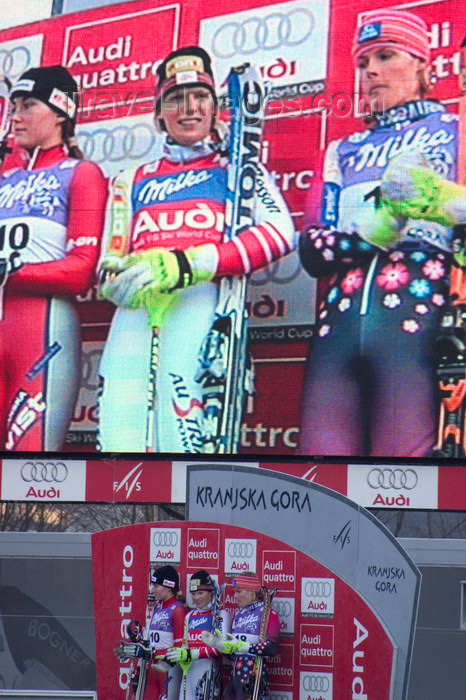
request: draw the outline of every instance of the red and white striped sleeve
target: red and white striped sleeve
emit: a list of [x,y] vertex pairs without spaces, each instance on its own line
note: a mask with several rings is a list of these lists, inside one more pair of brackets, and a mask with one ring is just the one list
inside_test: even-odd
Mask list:
[[277,188],[264,169],[262,169],[256,183],[257,188],[255,225],[243,231],[230,240],[217,246],[218,259],[216,271],[216,276],[235,275],[243,275],[261,268],[291,252],[296,246],[296,236],[294,226],[286,204]]

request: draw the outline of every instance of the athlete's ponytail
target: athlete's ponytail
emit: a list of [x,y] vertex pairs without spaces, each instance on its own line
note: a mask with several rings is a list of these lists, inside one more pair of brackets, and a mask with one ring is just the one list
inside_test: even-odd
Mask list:
[[84,155],[80,148],[78,144],[75,136],[74,123],[69,120],[65,120],[62,124],[62,139],[64,144],[67,149],[69,157],[76,159],[83,159]]

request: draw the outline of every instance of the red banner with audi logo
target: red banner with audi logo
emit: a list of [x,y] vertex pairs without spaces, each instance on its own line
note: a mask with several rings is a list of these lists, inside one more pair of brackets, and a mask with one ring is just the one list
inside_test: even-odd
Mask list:
[[[4,501],[135,503],[155,502],[164,503],[184,503],[186,499],[186,468],[194,462],[135,460],[86,460],[21,458],[0,461],[0,499]],[[347,496],[356,503],[367,508],[438,510],[466,510],[466,470],[461,467],[434,466],[345,464],[324,464],[273,462],[248,462],[255,468],[289,475],[320,485]]]
[[[279,697],[328,700],[350,697],[375,697],[379,700],[390,700],[396,648],[378,616],[354,587],[308,555],[272,537],[231,525],[171,521],[124,527],[92,535],[97,685],[99,697],[125,699],[131,664],[116,659],[112,651],[125,636],[126,624],[132,619],[145,620],[150,568],[170,563],[179,571],[181,588],[186,595],[188,581],[201,562],[219,584],[226,584],[223,604],[232,619],[237,610],[232,584],[235,575],[245,570],[255,572],[268,587],[278,589],[272,604],[280,620],[280,641],[277,653],[268,660],[271,700]],[[153,671],[149,668],[146,695],[154,691]]]
[[[157,159],[161,152],[161,141],[153,126],[153,75],[162,58],[174,48],[199,43],[210,52],[217,84],[221,87],[233,63],[254,62],[258,67],[270,91],[260,158],[284,196],[298,231],[304,227],[305,214],[315,209],[314,195],[321,185],[323,155],[330,141],[363,129],[357,103],[359,88],[350,57],[350,37],[364,13],[375,8],[370,0],[289,0],[280,3],[267,0],[237,0],[229,7],[217,0],[210,3],[157,0],[149,4],[141,0],[113,4],[0,31],[0,73],[13,83],[30,66],[64,64],[77,80],[80,92],[77,137],[87,157],[100,165],[109,178],[121,170]],[[303,271],[296,253],[252,275],[248,284],[249,332],[257,387],[247,406],[241,431],[240,450],[243,454],[291,455],[299,448],[304,368],[314,333],[318,292],[315,281]],[[99,365],[113,311],[109,304],[97,301],[94,288],[79,301],[83,343],[80,392],[64,448],[73,452],[95,451],[97,442]],[[457,79],[460,63],[459,46],[466,31],[460,0],[418,0],[408,6],[428,22],[432,56],[433,98],[443,101],[451,112],[457,111]],[[407,319],[406,334],[417,332],[428,310],[422,299],[416,307],[417,319]],[[375,7],[394,7],[390,0],[378,0]],[[384,304],[398,304],[396,296],[386,294]],[[2,89],[0,85],[0,121],[4,116]],[[415,284],[413,293],[423,294],[421,286]],[[342,313],[348,310],[348,301],[343,300]],[[0,258],[4,243],[0,239]],[[43,406],[39,401],[36,416]]]

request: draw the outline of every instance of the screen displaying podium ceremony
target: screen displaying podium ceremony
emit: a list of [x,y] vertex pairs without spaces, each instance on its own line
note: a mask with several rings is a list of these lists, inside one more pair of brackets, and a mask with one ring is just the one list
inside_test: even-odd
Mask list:
[[465,50],[466,22],[460,0],[421,0],[398,4],[384,0],[271,0],[118,2],[50,0],[46,16],[18,17],[0,30],[0,425],[2,454],[22,453],[294,455],[306,458],[443,460],[465,457],[466,329],[466,87]]

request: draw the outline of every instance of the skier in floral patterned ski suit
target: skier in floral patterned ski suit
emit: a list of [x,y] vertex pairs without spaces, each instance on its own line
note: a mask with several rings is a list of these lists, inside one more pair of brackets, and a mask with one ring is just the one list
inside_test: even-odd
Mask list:
[[301,236],[300,249],[302,264],[313,277],[333,276],[319,313],[316,338],[307,369],[303,397],[300,452],[304,454],[394,456],[425,456],[435,443],[437,405],[434,352],[439,319],[447,299],[452,235],[448,217],[436,216],[427,221],[422,209],[397,212],[391,205],[412,177],[411,166],[422,166],[419,171],[450,189],[456,177],[457,121],[440,103],[427,99],[429,56],[427,26],[418,16],[406,12],[379,10],[366,14],[353,42],[353,57],[361,73],[363,92],[378,104],[372,126],[364,131],[330,143],[325,156],[322,227],[312,226]]

